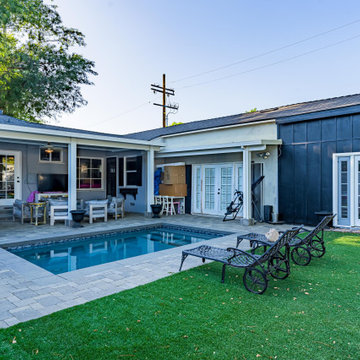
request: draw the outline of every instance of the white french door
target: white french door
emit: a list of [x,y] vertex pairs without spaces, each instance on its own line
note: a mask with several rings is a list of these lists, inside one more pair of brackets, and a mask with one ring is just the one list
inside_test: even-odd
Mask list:
[[335,181],[333,197],[333,212],[337,214],[335,220],[335,224],[341,226],[360,226],[360,153],[346,153],[342,154],[334,154],[335,158],[334,165],[334,183]]
[[221,214],[224,214],[228,205],[230,204],[234,191],[234,178],[233,174],[234,170],[232,165],[230,166],[226,165],[228,166],[220,166],[219,177],[220,175],[220,193],[219,210]]
[[355,221],[355,226],[360,226],[360,156],[355,156],[354,160],[354,167],[355,187],[355,205],[354,203],[355,209],[355,216],[354,223]]
[[204,186],[203,207],[204,213],[209,214],[218,214],[218,197],[220,189],[219,187],[217,166],[204,166],[204,177],[203,175],[204,182]]
[[193,173],[194,195],[192,200],[193,204],[193,211],[196,213],[200,213],[216,215],[223,215],[232,199],[235,188],[238,188],[239,181],[238,179],[240,175],[240,184],[242,180],[242,165],[232,163],[230,164],[198,165],[193,167]]
[[0,150],[0,205],[11,205],[15,199],[21,199],[22,194],[21,173],[21,152],[15,151]]

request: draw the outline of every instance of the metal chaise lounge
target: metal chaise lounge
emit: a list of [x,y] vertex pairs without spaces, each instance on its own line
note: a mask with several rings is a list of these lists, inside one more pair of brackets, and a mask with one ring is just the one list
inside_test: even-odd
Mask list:
[[303,238],[298,235],[293,238],[290,242],[291,252],[291,257],[294,263],[298,265],[304,266],[308,265],[313,257],[320,258],[325,254],[326,250],[324,242],[324,230],[329,223],[333,220],[336,214],[330,215],[324,217],[316,227],[311,231],[302,227],[299,233],[309,232],[308,234]]
[[[245,272],[243,276],[243,282],[246,289],[251,292],[257,294],[262,294],[266,291],[268,283],[268,275],[278,279],[284,279],[290,274],[289,257],[289,244],[293,237],[297,235],[301,228],[289,230],[282,234],[277,241],[272,244],[264,253],[260,255],[244,251],[240,249],[230,247],[226,249],[205,245],[192,249],[182,251],[182,257],[179,271],[181,271],[184,260],[190,255],[202,258],[203,263],[207,259],[223,263],[221,282],[224,282],[225,276],[226,266],[230,266],[240,268],[245,268]],[[261,240],[257,240],[258,246],[269,246],[269,243],[264,244]],[[285,247],[285,251],[281,250]]]

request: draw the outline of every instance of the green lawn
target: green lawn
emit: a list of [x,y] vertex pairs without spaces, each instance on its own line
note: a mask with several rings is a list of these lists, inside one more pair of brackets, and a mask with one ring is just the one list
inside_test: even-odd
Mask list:
[[0,359],[157,359],[347,359],[360,359],[360,236],[328,232],[326,241],[327,252],[322,259],[314,259],[308,267],[292,266],[292,274],[285,280],[270,280],[269,287],[264,295],[253,295],[245,290],[242,283],[242,270],[228,269],[225,285],[220,283],[221,265],[211,264],[174,275],[147,285],[104,298],[0,331]]

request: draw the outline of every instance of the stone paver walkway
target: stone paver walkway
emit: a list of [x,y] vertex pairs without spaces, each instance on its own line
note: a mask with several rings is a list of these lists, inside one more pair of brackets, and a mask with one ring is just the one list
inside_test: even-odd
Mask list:
[[[167,276],[178,271],[182,250],[194,247],[194,243],[184,246],[108,263],[57,275],[51,273],[23,259],[0,248],[0,327],[7,327],[25,321],[36,318],[95,299],[148,283]],[[198,227],[208,229],[230,231],[234,234],[220,238],[204,241],[195,245],[207,244],[223,247],[236,246],[236,235],[251,232],[264,233],[274,226],[267,224],[260,224],[250,227],[241,227],[239,221],[223,222],[220,218],[200,216],[180,215],[158,219],[152,219],[137,215],[130,215],[121,220],[104,223],[98,223],[79,229],[68,228],[61,224],[51,227],[47,225],[37,227],[27,224],[22,225],[9,222],[0,222],[0,247],[9,244],[17,244],[51,238],[62,238],[66,236],[76,235],[158,223],[168,223],[178,225]],[[184,270],[201,265],[201,259],[189,257],[184,264]],[[280,230],[288,229],[290,225],[275,226]]]

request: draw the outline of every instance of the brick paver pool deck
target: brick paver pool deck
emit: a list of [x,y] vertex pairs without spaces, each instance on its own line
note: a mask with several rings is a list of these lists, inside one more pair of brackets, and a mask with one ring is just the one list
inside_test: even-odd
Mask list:
[[[241,226],[238,220],[224,223],[221,218],[200,216],[184,215],[171,216],[158,219],[147,218],[140,215],[128,215],[124,219],[106,222],[98,222],[91,225],[85,223],[83,228],[77,229],[67,227],[60,223],[52,227],[45,225],[36,227],[29,224],[23,225],[9,221],[0,221],[0,327],[7,327],[25,321],[36,318],[118,292],[151,282],[170,275],[178,271],[182,250],[198,246],[204,243],[224,247],[235,247],[237,235],[251,232],[266,233],[269,228],[275,227],[280,230],[288,229],[292,225],[273,225],[262,223],[249,227]],[[19,244],[53,238],[60,238],[66,236],[92,233],[146,225],[156,223],[167,223],[177,225],[197,227],[206,229],[230,231],[231,235],[198,243],[170,249],[60,274],[55,275],[1,248],[10,244]],[[184,264],[183,270],[202,265],[201,259],[189,257]]]

